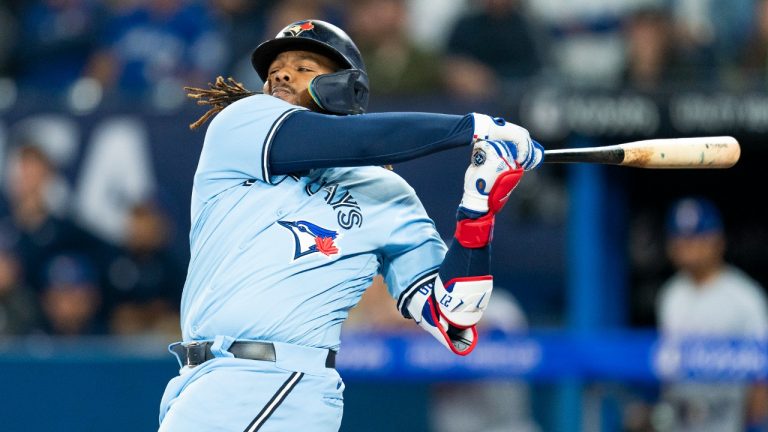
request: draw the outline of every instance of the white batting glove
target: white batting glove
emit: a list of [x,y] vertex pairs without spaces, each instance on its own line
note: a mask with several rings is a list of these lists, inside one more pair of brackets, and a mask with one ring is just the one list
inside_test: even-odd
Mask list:
[[[464,192],[460,205],[462,209],[467,210],[472,214],[480,215],[488,212],[492,206],[496,214],[506,202],[511,192],[517,184],[522,174],[519,169],[512,150],[505,141],[497,140],[481,140],[474,143],[471,162],[465,173]],[[512,174],[516,174],[514,181],[508,177]],[[489,197],[493,202],[489,208]]]
[[543,160],[543,147],[537,142],[531,139],[529,132],[525,129],[517,125],[507,122],[503,119],[498,117],[494,118],[487,115],[477,113],[473,113],[474,124],[473,141],[486,140],[501,140],[506,142],[512,151],[514,159],[520,167],[527,171],[535,168],[539,166]]
[[493,287],[493,279],[491,275],[479,277],[457,278],[448,281],[445,286],[438,275],[431,285],[424,285],[411,295],[406,304],[407,316],[413,319],[423,329],[433,336],[444,346],[457,355],[468,355],[475,347],[478,340],[476,325],[482,316],[489,303]]
[[465,174],[464,192],[459,208],[465,217],[458,220],[454,237],[463,246],[467,248],[481,248],[487,246],[491,240],[496,213],[500,211],[506,203],[512,191],[518,184],[524,172],[522,168],[518,168],[513,152],[507,141],[493,140],[476,142],[473,147],[472,160]]

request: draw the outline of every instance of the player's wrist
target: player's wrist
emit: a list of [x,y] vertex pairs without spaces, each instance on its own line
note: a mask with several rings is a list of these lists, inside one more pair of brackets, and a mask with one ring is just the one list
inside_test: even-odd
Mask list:
[[456,228],[454,233],[454,237],[464,248],[474,249],[486,247],[492,240],[493,229],[495,220],[495,215],[491,213],[486,214],[474,219],[468,218],[457,221]]
[[480,211],[469,208],[464,206],[462,200],[462,205],[459,206],[456,213],[456,220],[459,221],[466,219],[477,219],[488,214],[487,203],[485,209]]

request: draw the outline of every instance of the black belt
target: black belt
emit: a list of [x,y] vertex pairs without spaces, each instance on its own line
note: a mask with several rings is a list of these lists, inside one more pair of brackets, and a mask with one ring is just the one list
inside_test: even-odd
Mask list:
[[[246,341],[236,341],[229,347],[228,351],[233,354],[234,358],[276,362],[276,354],[274,344],[268,342]],[[214,358],[215,357],[211,351],[212,342],[193,342],[185,344],[179,343],[172,346],[171,350],[177,357],[182,366],[187,366],[194,367]],[[336,351],[329,349],[325,362],[325,367],[330,368],[335,368]]]

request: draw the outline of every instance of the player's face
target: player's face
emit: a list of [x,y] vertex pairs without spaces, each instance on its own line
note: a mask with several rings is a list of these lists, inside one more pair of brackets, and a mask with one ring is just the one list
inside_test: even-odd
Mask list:
[[306,51],[286,51],[277,56],[268,69],[268,78],[264,85],[264,92],[292,104],[312,109],[316,107],[309,94],[308,89],[310,81],[316,76],[335,72],[338,68],[331,60],[321,55]]
[[684,237],[674,238],[670,240],[667,246],[668,253],[671,260],[676,267],[694,273],[706,272],[707,269],[716,268],[721,261],[723,256],[725,244],[724,238],[719,234],[715,233],[713,234],[700,235],[692,237]]

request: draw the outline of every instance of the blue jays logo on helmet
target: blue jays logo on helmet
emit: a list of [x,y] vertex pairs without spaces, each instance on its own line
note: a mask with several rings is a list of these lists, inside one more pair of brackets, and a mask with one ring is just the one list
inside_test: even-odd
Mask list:
[[284,35],[297,36],[303,32],[308,31],[314,29],[314,24],[310,21],[305,21],[301,22],[298,22],[284,30]]
[[293,234],[295,242],[294,256],[294,260],[307,255],[315,253],[321,253],[326,256],[334,255],[339,253],[339,249],[334,241],[338,236],[337,232],[323,228],[307,221],[300,220],[298,221],[277,221],[280,225],[287,229]]

